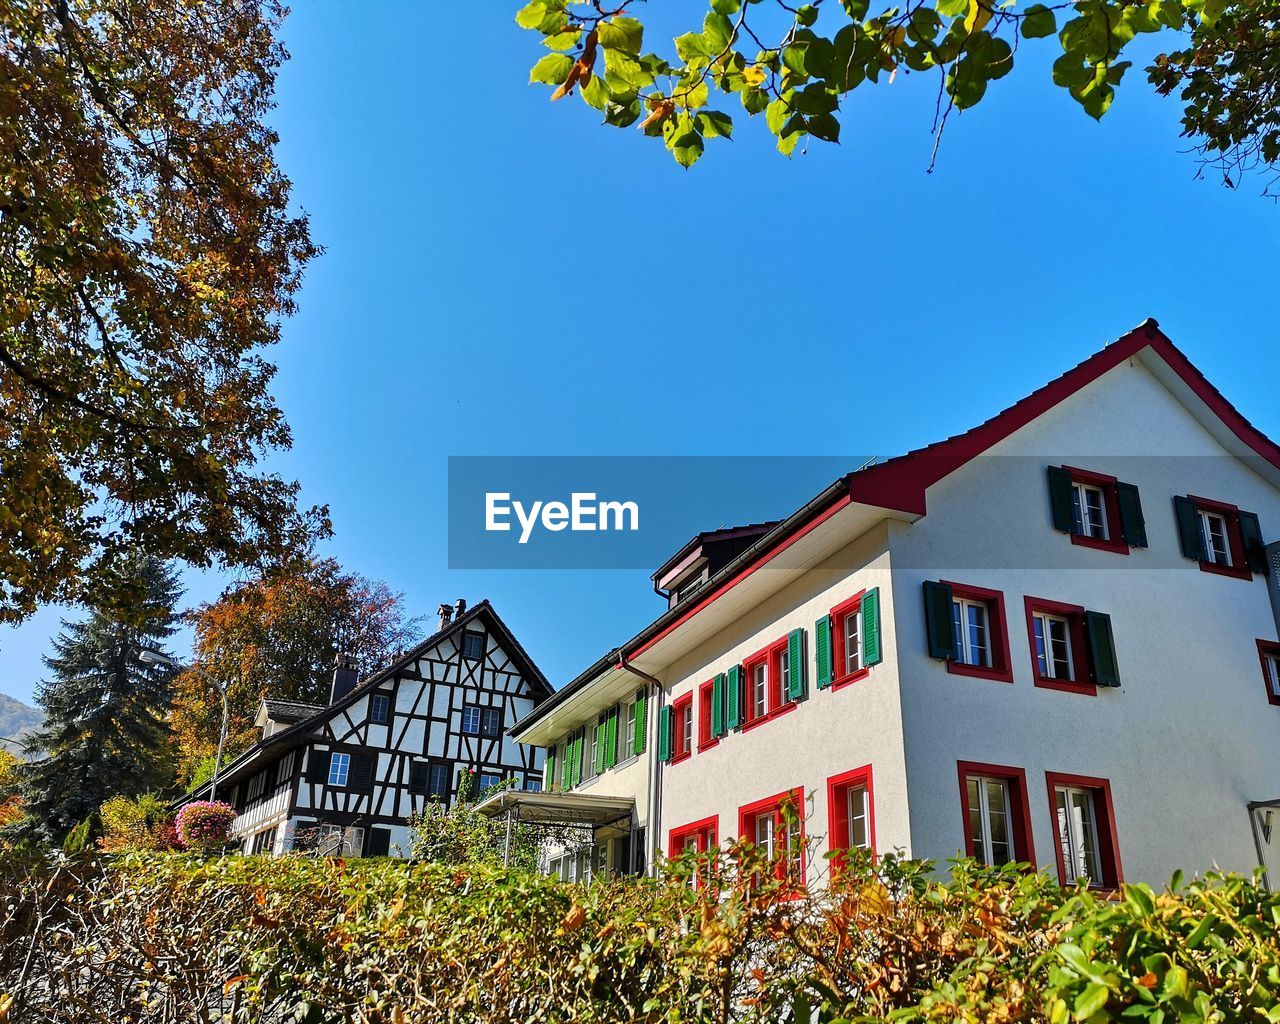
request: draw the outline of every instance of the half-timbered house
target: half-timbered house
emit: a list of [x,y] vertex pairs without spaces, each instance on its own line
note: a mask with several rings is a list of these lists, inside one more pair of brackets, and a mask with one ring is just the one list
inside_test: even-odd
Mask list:
[[507,730],[552,694],[544,676],[487,600],[470,609],[460,599],[455,606],[441,605],[440,629],[386,668],[360,681],[352,662],[340,655],[335,666],[330,704],[323,707],[264,699],[256,719],[263,738],[228,764],[218,779],[183,797],[183,802],[215,796],[230,802],[239,813],[234,831],[245,853],[278,853],[312,844],[351,856],[409,854],[408,817],[431,801],[451,804],[463,782],[480,792],[508,779],[520,790],[539,791],[543,782],[543,752],[509,739]]

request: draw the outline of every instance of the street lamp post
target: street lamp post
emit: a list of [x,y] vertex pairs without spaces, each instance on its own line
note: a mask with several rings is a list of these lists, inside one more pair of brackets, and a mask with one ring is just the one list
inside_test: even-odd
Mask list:
[[[216,799],[216,789],[220,773],[221,760],[229,727],[229,712],[227,686],[221,679],[215,679],[221,699],[221,720],[219,736],[215,757],[215,763],[210,785],[209,801]],[[155,650],[145,649],[138,656],[144,663],[165,665],[179,672],[186,671],[189,667]]]

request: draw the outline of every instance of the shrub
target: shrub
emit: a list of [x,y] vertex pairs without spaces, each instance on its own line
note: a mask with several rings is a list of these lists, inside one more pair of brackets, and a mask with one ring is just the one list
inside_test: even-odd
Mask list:
[[949,880],[939,880],[925,863],[851,856],[829,889],[810,893],[786,881],[748,845],[738,845],[726,856],[676,861],[663,881],[616,880],[581,887],[518,871],[399,862],[137,855],[56,862],[0,860],[0,992],[12,993],[24,1021],[360,1021],[364,1024],[578,1022],[909,1022],[983,1024],[1145,1022],[1149,1024],[1268,1024],[1280,1018],[1280,899],[1246,878],[1217,875],[1162,890],[1130,885],[1113,898],[1058,886],[1043,874],[957,863]]
[[99,811],[103,833],[98,842],[99,847],[106,852],[121,852],[129,850],[160,850],[175,849],[179,846],[173,820],[161,798],[153,794],[145,794],[134,800],[118,796],[103,803]]
[[175,824],[180,843],[186,848],[192,850],[211,850],[224,847],[229,843],[231,828],[237,816],[235,810],[227,803],[220,801],[194,801],[183,806],[178,813]]

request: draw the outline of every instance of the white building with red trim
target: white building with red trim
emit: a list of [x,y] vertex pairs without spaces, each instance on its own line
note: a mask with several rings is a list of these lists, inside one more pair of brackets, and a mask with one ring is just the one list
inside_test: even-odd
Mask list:
[[[1163,881],[1175,870],[1280,868],[1280,830],[1271,831],[1269,802],[1280,819],[1280,599],[1276,590],[1280,550],[1265,543],[1280,531],[1280,448],[1254,428],[1149,320],[1049,384],[969,432],[844,476],[782,522],[696,536],[654,580],[671,604],[662,616],[595,664],[516,725],[514,738],[546,749],[552,803],[608,797],[630,803],[630,820],[612,822],[594,853],[564,856],[553,866],[566,876],[650,868],[660,856],[745,835],[780,851],[808,842],[810,881],[825,869],[824,852],[857,844],[943,862],[963,851],[989,861],[1028,861],[1068,882],[1083,875],[1104,888],[1129,880]],[[789,826],[778,805],[789,794],[802,806],[802,824]]]

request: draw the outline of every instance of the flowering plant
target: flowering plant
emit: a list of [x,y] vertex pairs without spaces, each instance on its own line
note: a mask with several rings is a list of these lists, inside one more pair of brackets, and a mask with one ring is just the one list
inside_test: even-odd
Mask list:
[[230,805],[221,801],[194,801],[184,806],[179,812],[175,823],[179,840],[186,849],[203,850],[225,846],[229,840],[231,827],[237,815]]

